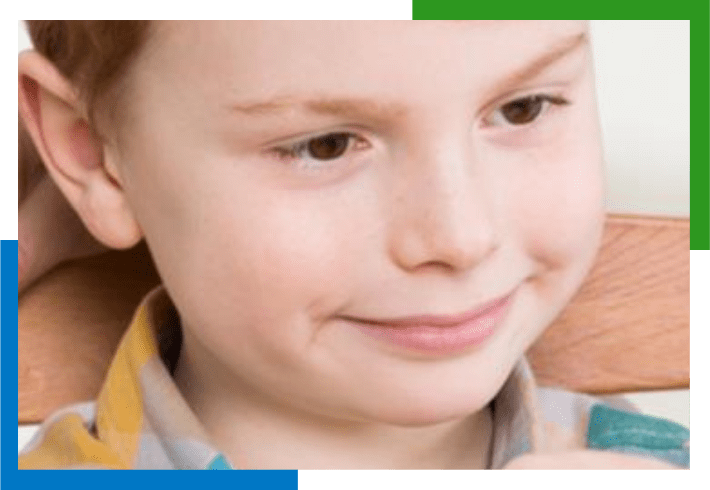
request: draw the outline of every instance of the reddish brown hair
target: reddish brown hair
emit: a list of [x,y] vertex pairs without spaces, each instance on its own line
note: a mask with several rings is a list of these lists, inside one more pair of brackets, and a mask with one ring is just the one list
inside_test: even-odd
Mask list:
[[[86,105],[89,127],[100,137],[95,117],[98,112],[112,122],[121,121],[123,106],[119,87],[131,64],[147,41],[149,34],[150,21],[25,21],[34,49],[54,64],[58,70],[78,91],[79,96]],[[21,121],[19,125],[19,155],[20,161],[19,190],[20,202],[33,185],[42,161]]]

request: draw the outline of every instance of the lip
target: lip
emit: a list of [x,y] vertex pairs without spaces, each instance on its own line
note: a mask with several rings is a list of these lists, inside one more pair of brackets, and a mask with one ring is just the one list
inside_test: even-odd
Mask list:
[[463,313],[451,315],[434,315],[428,314],[405,317],[382,319],[357,319],[357,321],[374,325],[378,325],[392,327],[417,327],[424,326],[449,327],[456,326],[475,319],[487,313],[491,310],[496,308],[509,299],[512,293],[505,296],[489,301],[472,310]]
[[514,296],[514,291],[505,296],[489,301],[467,312],[451,315],[432,315],[428,314],[405,317],[380,319],[363,319],[351,317],[341,317],[351,322],[364,334],[384,340],[389,343],[411,350],[437,354],[454,353],[481,343],[494,334],[507,312]]

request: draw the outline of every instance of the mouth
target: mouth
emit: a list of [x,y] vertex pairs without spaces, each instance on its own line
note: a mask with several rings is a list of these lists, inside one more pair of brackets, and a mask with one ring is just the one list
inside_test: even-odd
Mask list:
[[340,317],[351,323],[364,334],[407,349],[432,354],[443,354],[456,353],[482,343],[494,334],[505,318],[514,297],[514,291],[505,296],[494,299],[465,312],[451,315],[435,315],[427,314],[403,317],[378,319],[347,317]]

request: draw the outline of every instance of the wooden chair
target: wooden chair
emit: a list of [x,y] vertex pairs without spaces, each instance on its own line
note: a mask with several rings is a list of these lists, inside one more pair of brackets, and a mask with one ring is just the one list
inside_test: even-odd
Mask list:
[[[587,393],[612,394],[643,390],[689,387],[689,220],[609,216],[600,253],[593,269],[575,298],[556,321],[530,350],[528,355],[541,385],[553,385]],[[36,423],[64,404],[95,398],[119,340],[143,295],[160,281],[143,243],[130,251],[113,252],[61,266],[49,273],[19,298],[18,327],[18,423]]]

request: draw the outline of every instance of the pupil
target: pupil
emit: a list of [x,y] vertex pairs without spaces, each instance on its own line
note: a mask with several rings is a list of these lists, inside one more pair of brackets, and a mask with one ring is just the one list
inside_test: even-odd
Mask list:
[[349,139],[349,135],[346,133],[335,133],[311,140],[308,145],[308,150],[311,156],[315,158],[326,160],[338,158],[343,154],[347,147]]
[[541,111],[542,105],[540,98],[541,97],[536,96],[513,102],[508,104],[501,109],[506,119],[510,122],[516,124],[525,124],[530,122],[536,118]]

